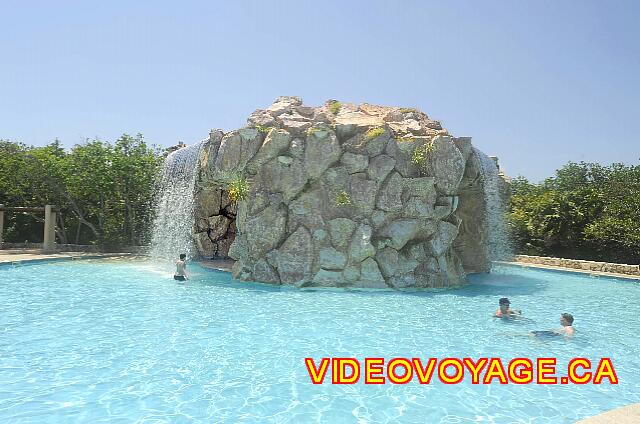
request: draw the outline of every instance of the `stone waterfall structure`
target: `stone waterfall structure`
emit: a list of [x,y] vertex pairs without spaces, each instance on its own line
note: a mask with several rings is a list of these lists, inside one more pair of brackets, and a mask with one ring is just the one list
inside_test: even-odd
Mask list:
[[[488,272],[491,266],[493,231],[499,227],[490,215],[497,210],[486,187],[508,187],[501,176],[472,145],[469,137],[454,137],[437,122],[418,110],[365,104],[357,105],[330,101],[319,107],[308,107],[298,97],[280,97],[270,107],[250,114],[246,127],[226,133],[213,129],[199,150],[193,212],[193,239],[202,257],[229,257],[235,260],[233,276],[238,279],[299,286],[366,287],[374,288],[447,287],[463,284],[467,272]],[[239,198],[237,187],[245,187]]]

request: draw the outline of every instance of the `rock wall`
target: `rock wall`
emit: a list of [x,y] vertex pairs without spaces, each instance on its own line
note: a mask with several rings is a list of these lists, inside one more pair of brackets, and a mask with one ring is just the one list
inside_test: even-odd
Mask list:
[[630,275],[635,276],[640,276],[640,265],[634,265],[602,262],[583,260],[570,259],[550,257],[523,255],[516,255],[514,259],[516,262],[566,268],[587,271],[605,272]]
[[[330,101],[319,107],[306,107],[298,97],[281,97],[265,110],[257,110],[250,116],[246,127],[228,133],[212,130],[200,157],[200,174],[196,196],[196,243],[202,256],[229,256],[236,260],[232,274],[239,279],[302,286],[344,286],[381,288],[440,287],[459,285],[465,280],[465,270],[482,273],[490,268],[487,254],[482,181],[469,137],[452,137],[440,124],[416,109],[346,104]],[[240,182],[246,182],[248,197],[233,202],[229,193]]]

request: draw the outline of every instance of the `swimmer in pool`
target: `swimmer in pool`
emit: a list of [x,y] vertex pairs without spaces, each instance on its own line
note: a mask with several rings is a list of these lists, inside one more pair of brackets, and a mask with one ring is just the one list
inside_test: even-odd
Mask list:
[[510,307],[510,302],[508,298],[499,298],[499,309],[495,312],[494,317],[503,318],[515,318],[521,316],[521,311],[512,310]]
[[174,275],[174,280],[182,281],[186,281],[188,278],[187,279],[186,266],[186,254],[180,254],[179,258],[180,258],[176,263],[176,271]]
[[576,330],[573,327],[574,317],[569,313],[562,313],[560,319],[560,323],[562,326],[562,328],[558,329],[557,332],[565,336],[565,338],[571,338]]
[[567,339],[570,339],[574,334],[575,330],[573,327],[574,317],[569,313],[562,313],[560,317],[560,324],[563,326],[559,329],[554,330],[536,331],[532,331],[531,334],[537,337],[556,337],[563,336]]

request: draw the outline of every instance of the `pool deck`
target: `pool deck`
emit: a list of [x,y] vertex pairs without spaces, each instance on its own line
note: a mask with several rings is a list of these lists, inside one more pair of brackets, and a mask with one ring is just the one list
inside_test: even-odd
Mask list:
[[517,266],[521,267],[542,269],[572,273],[579,273],[599,277],[608,277],[640,281],[640,276],[635,276],[635,275],[606,272],[587,270],[546,265],[521,262],[496,261],[495,263],[500,265]]
[[131,254],[125,253],[98,253],[76,252],[44,252],[38,249],[29,250],[25,249],[8,249],[4,250],[0,250],[0,265],[9,264],[17,265],[25,263],[46,261],[51,260],[66,260],[89,259],[112,258],[133,256]]
[[611,410],[601,414],[577,421],[575,424],[635,424],[640,423],[640,402]]

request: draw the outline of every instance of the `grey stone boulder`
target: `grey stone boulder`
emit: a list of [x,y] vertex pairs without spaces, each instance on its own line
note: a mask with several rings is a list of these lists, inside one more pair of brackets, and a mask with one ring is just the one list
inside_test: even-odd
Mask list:
[[307,138],[306,143],[304,164],[309,176],[314,179],[319,178],[328,168],[339,160],[342,154],[342,150],[335,134],[331,129],[324,126],[316,126],[317,131],[312,131]]
[[465,167],[465,159],[460,151],[453,142],[453,138],[446,136],[438,136],[433,141],[433,149],[430,155],[430,163],[438,191],[451,195],[456,194],[464,173]]
[[383,275],[388,279],[390,279],[395,276],[401,276],[413,272],[419,263],[414,259],[401,254],[397,250],[387,247],[376,252],[375,259],[378,264]]
[[281,96],[276,99],[274,103],[265,110],[273,117],[279,116],[285,113],[291,113],[296,106],[302,106],[302,99],[298,97],[294,96]]
[[259,169],[264,164],[270,160],[286,152],[289,147],[291,140],[291,135],[286,130],[274,128],[268,133],[263,142],[262,145],[248,167],[254,171]]
[[387,155],[382,154],[375,157],[371,160],[367,171],[369,178],[379,183],[383,181],[387,176],[394,168],[396,163],[395,159]]
[[362,173],[350,175],[348,181],[348,189],[347,191],[350,197],[352,210],[356,217],[369,217],[375,208],[377,188],[377,183],[374,181],[366,178],[366,174]]
[[343,250],[347,248],[351,239],[356,226],[356,223],[350,219],[346,218],[337,218],[328,222],[330,236],[332,245],[337,248]]
[[319,256],[320,264],[321,268],[329,270],[340,270],[344,268],[347,262],[347,258],[345,254],[331,247],[324,247],[319,252]]
[[289,237],[278,250],[277,255],[277,269],[281,283],[286,284],[301,285],[310,280],[311,265],[313,258],[312,240],[311,235],[307,229],[301,226],[292,234]]
[[331,271],[323,269],[320,269],[314,277],[312,281],[312,286],[325,287],[334,287],[344,285],[344,281],[343,279],[342,272],[338,271]]
[[325,224],[325,220],[320,212],[326,204],[326,196],[321,188],[305,192],[297,198],[289,203],[289,213],[288,228],[294,228],[303,225],[312,231],[320,228],[324,228]]
[[367,258],[362,262],[361,266],[361,270],[360,274],[361,282],[360,286],[364,287],[379,288],[386,288],[388,287],[376,261],[372,258]]
[[353,154],[355,153],[345,152],[341,158],[341,163],[346,167],[347,172],[351,174],[361,172],[366,170],[369,163],[369,159],[367,155]]
[[304,165],[299,159],[286,156],[279,156],[273,158],[262,166],[256,179],[263,190],[273,193],[277,192],[282,193],[284,200],[288,202],[299,194],[305,186],[308,179]]
[[215,164],[216,169],[223,172],[234,171],[238,172],[244,168],[249,160],[257,153],[262,144],[263,136],[256,128],[244,128],[225,135],[221,142]]
[[247,220],[245,232],[247,240],[249,254],[254,258],[262,258],[266,253],[280,245],[286,235],[287,210],[284,204],[270,206],[254,217]]
[[352,238],[350,249],[350,259],[355,262],[360,262],[369,257],[375,255],[376,250],[371,242],[372,229],[369,225],[361,224],[355,231]]
[[439,221],[437,225],[437,230],[429,242],[431,253],[435,256],[440,256],[448,249],[449,249],[452,243],[458,234],[458,227],[446,221]]
[[392,247],[396,250],[401,250],[409,241],[413,239],[418,232],[419,228],[419,221],[415,219],[400,219],[392,222],[385,227],[380,233],[381,236],[389,238],[388,245]]
[[254,266],[252,275],[254,279],[261,282],[273,284],[280,284],[280,280],[276,270],[272,268],[265,259],[259,259]]
[[401,211],[403,207],[402,200],[402,195],[404,187],[404,183],[402,178],[399,173],[393,172],[381,188],[377,198],[376,207],[383,211]]

